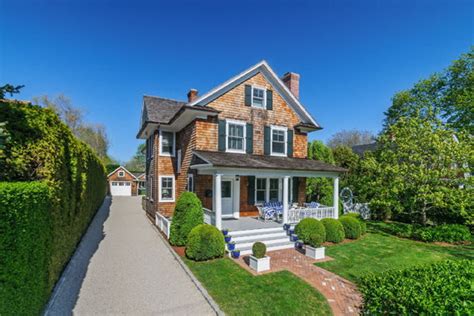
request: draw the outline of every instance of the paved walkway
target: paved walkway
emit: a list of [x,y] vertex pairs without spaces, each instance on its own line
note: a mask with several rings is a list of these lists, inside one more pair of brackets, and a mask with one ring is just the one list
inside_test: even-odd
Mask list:
[[147,219],[140,205],[141,197],[115,197],[106,201],[98,212],[57,286],[46,311],[46,315],[102,315],[106,314],[137,315],[210,315],[215,313],[191,279],[181,267]]
[[[335,274],[314,265],[316,261],[293,249],[286,249],[267,253],[271,258],[271,270],[263,273],[269,273],[284,270],[288,270],[303,279],[315,288],[325,296],[332,310],[334,315],[359,315],[362,298],[355,285],[349,281]],[[248,258],[245,256],[236,260],[240,265],[255,275],[258,273],[250,269],[247,263]],[[317,261],[322,261],[333,260],[327,256],[325,259]]]

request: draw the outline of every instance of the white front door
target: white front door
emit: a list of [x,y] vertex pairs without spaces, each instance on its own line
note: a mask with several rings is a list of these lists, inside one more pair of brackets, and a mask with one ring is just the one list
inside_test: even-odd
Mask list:
[[222,209],[222,216],[229,217],[233,216],[234,203],[233,200],[233,187],[234,181],[230,179],[223,179],[221,183],[221,187]]
[[131,196],[131,182],[127,181],[111,181],[110,184],[110,192],[112,196]]

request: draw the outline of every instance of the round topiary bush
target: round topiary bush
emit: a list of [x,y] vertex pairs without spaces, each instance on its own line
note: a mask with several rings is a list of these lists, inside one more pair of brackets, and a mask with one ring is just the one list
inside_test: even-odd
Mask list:
[[324,225],[319,221],[317,219],[311,218],[305,218],[298,223],[295,228],[295,232],[298,237],[298,239],[302,240],[305,244],[309,242],[309,235],[314,232],[319,232],[320,234],[323,238],[323,242],[325,241],[326,237],[326,233]]
[[326,240],[320,231],[314,231],[309,234],[308,240],[307,244],[311,246],[312,247],[317,248],[321,247],[321,244]]
[[367,226],[364,219],[363,219],[359,213],[348,213],[342,216],[348,217],[352,217],[358,220],[360,224],[361,231],[361,235],[362,235],[366,234],[367,228]]
[[264,243],[260,242],[255,242],[252,247],[252,252],[253,256],[259,259],[265,257],[266,251],[266,246]]
[[357,239],[359,238],[361,234],[361,230],[360,221],[355,218],[351,216],[340,216],[339,220],[343,226],[344,227],[345,237],[351,239]]
[[200,224],[192,229],[187,239],[186,248],[186,256],[190,259],[197,261],[200,261],[223,257],[225,250],[225,245],[222,233],[215,227],[211,225],[205,224]]
[[202,205],[198,197],[192,192],[183,192],[177,201],[170,229],[170,244],[177,246],[182,246],[186,245],[187,238],[191,230],[198,225],[203,224],[204,216]]
[[344,228],[340,221],[337,220],[332,218],[326,218],[321,220],[321,222],[324,226],[326,231],[326,241],[337,243],[343,241],[345,237],[345,233]]

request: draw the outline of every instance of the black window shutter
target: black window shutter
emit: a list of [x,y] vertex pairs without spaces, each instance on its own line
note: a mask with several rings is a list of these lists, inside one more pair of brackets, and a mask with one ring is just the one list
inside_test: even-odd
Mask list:
[[226,121],[224,120],[219,120],[218,123],[218,150],[221,151],[225,151],[226,149]]
[[252,154],[253,152],[253,124],[249,123],[247,123],[246,126],[246,153],[248,154]]
[[299,178],[297,177],[293,177],[293,185],[292,189],[293,193],[293,202],[298,202],[299,184]]
[[251,93],[252,87],[249,85],[245,85],[245,105],[247,106],[251,106]]
[[293,130],[288,130],[287,135],[287,155],[288,157],[292,157],[293,155]]
[[254,205],[255,203],[255,176],[248,176],[248,204],[250,205]]
[[264,129],[264,154],[266,155],[270,155],[271,138],[270,136],[271,130],[269,126],[265,126]]
[[272,90],[267,90],[266,93],[266,109],[268,110],[272,110],[273,108],[273,95]]

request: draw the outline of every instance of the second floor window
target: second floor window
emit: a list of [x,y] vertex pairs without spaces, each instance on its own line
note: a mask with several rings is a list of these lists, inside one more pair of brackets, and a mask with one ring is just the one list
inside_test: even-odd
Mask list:
[[169,156],[174,156],[175,152],[175,134],[174,132],[160,131],[160,155]]
[[245,142],[246,132],[245,128],[246,126],[244,122],[236,122],[229,121],[227,124],[227,150],[237,152],[245,152]]
[[272,155],[286,155],[286,144],[287,132],[286,128],[282,128],[272,127],[271,134],[271,151]]
[[255,87],[252,87],[252,106],[262,108],[266,107],[265,106],[265,91],[266,90]]

